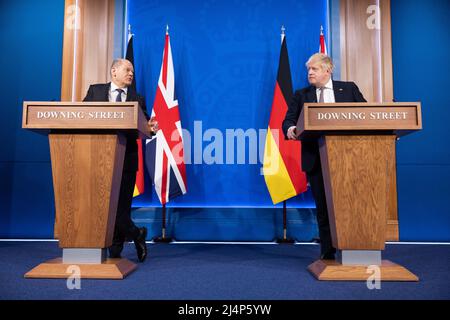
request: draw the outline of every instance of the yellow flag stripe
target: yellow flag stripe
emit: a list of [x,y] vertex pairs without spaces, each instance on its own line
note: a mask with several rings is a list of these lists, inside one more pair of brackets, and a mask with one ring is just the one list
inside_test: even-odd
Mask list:
[[138,188],[136,184],[135,184],[134,188],[133,197],[140,195],[140,193]]
[[263,171],[264,177],[273,203],[275,204],[290,198],[296,195],[296,191],[279,150],[269,127],[267,133],[264,152]]

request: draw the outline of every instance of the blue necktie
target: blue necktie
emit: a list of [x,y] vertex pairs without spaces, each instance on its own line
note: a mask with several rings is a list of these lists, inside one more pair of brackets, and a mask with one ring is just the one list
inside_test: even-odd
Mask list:
[[115,90],[119,93],[118,94],[116,98],[116,102],[122,102],[122,98],[121,97],[122,93],[124,93],[124,90],[122,89],[117,89]]

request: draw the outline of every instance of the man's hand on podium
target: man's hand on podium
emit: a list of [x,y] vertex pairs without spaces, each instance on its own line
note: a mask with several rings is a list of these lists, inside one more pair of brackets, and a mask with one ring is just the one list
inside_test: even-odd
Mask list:
[[292,140],[296,140],[297,139],[296,128],[295,126],[292,126],[288,129],[287,134],[288,139]]
[[152,117],[148,122],[148,128],[149,132],[153,135],[155,135],[159,129],[158,123],[155,118],[156,117]]

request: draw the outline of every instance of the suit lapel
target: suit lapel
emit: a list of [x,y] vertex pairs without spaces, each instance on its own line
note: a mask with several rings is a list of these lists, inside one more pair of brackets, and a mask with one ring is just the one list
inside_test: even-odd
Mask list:
[[102,94],[102,100],[100,101],[109,101],[109,94],[111,86],[111,82],[110,82],[105,85],[104,84],[104,88]]
[[336,103],[341,102],[346,102],[344,98],[344,88],[341,84],[340,82],[334,81],[333,82],[333,88],[335,100]]
[[306,102],[317,102],[317,98],[316,91],[314,86],[310,86],[308,92],[307,90],[306,99],[307,99]]
[[128,91],[126,99],[126,101],[137,101],[137,95],[135,91],[130,87],[128,87]]

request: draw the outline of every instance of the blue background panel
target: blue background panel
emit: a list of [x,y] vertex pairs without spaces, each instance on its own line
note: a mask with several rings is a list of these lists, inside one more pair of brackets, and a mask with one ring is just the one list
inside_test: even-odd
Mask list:
[[392,35],[394,94],[395,101],[421,101],[422,105],[423,127],[422,131],[404,139],[398,145],[398,164],[450,164],[450,127],[447,122],[450,117],[450,100],[449,91],[447,87],[450,64],[447,54],[450,49],[449,33],[450,25],[448,15],[450,11],[450,2],[446,0],[414,1],[397,0],[391,2]]
[[[202,136],[209,129],[216,129],[225,136],[226,129],[266,129],[271,109],[280,45],[280,25],[285,24],[294,88],[306,85],[305,59],[318,48],[318,31],[322,23],[328,31],[326,20],[326,1],[143,1],[129,0],[129,16],[135,36],[136,66],[139,91],[146,96],[148,107],[152,106],[161,64],[165,26],[169,23],[175,70],[176,85],[183,127],[193,131],[196,121],[202,121],[201,133],[192,137],[192,159],[199,156],[193,147],[200,136],[201,153],[212,143]],[[0,237],[49,238],[53,237],[54,205],[48,142],[46,137],[21,129],[22,102],[26,100],[60,100],[64,1],[0,1],[0,38],[2,45],[0,59],[4,72],[0,86],[5,93],[1,101],[0,138]],[[450,155],[449,96],[445,87],[450,69],[450,62],[445,56],[449,49],[450,20],[446,16],[450,8],[450,2],[445,0],[415,1],[396,0],[391,2],[394,96],[397,101],[421,101],[424,129],[401,139],[397,142],[398,204],[401,241],[450,241]],[[265,240],[281,236],[281,209],[273,209],[263,178],[260,174],[261,163],[251,164],[188,164],[188,194],[169,203],[169,233],[182,240],[235,240],[244,239]],[[288,202],[288,234],[298,240],[309,240],[317,233],[312,209],[314,205],[309,192]],[[146,214],[134,213],[135,221],[151,227],[150,234],[156,235],[160,232],[161,209],[145,208]],[[134,206],[160,207],[148,180],[145,194],[135,199]],[[216,231],[224,227],[226,232]]]
[[19,238],[27,238],[31,237],[42,238],[52,238],[55,215],[51,167],[47,162],[16,162],[14,163],[0,163],[0,174],[4,177],[10,177],[11,184],[6,188],[2,185],[2,196],[6,201],[0,201],[0,209],[2,213],[0,216],[0,236],[4,237]]
[[[146,97],[148,110],[152,108],[161,66],[166,24],[169,24],[174,67],[176,92],[178,98],[182,127],[190,132],[191,144],[186,144],[186,154],[191,154],[191,163],[198,158],[200,163],[187,164],[187,194],[174,200],[168,205],[179,207],[199,207],[203,206],[232,207],[240,206],[265,207],[273,206],[261,171],[265,137],[260,131],[267,129],[271,110],[279,60],[281,26],[285,25],[294,89],[307,85],[305,63],[310,55],[318,51],[320,26],[323,25],[327,34],[327,1],[295,1],[291,0],[277,1],[183,1],[179,0],[159,1],[129,0],[128,5],[128,18],[134,37],[135,68],[138,91]],[[227,148],[232,142],[227,136],[227,130],[242,130],[254,134],[253,154],[257,157],[257,162],[250,163],[250,139],[246,139],[246,146],[238,146],[234,138],[234,147]],[[159,201],[154,191],[148,188],[146,193],[134,202],[135,206],[159,206]],[[309,191],[306,195],[289,200],[288,205],[294,207],[304,207],[312,201]],[[214,153],[218,162],[206,164],[204,155],[209,154],[214,145],[221,146],[222,152]],[[245,164],[238,163],[239,150],[245,150]],[[231,164],[226,162],[227,157],[232,159]],[[280,132],[280,139],[284,138]]]
[[48,138],[45,136],[21,129],[22,119],[22,101],[40,101],[60,100],[64,14],[64,1],[44,0],[39,2],[27,0],[28,1],[0,1],[0,42],[2,46],[0,57],[3,74],[0,80],[0,86],[3,91],[0,108],[2,115],[0,122],[0,189],[0,237],[53,238],[54,206]]
[[422,105],[423,130],[400,139],[397,144],[398,199],[400,240],[424,240],[435,241],[450,240],[450,204],[449,200],[450,190],[450,127],[448,121],[450,117],[450,98],[447,86],[450,69],[450,61],[447,56],[450,49],[450,39],[448,35],[450,24],[448,17],[450,10],[450,2],[446,0],[416,1],[395,0],[391,2],[394,96],[397,101],[421,101]]
[[[264,208],[168,208],[166,212],[166,236],[178,241],[272,241],[283,238],[283,226],[282,209]],[[310,241],[318,236],[317,226],[314,209],[293,209],[287,209],[287,237],[299,241]],[[134,210],[132,217],[136,224],[147,227],[149,238],[161,236],[162,213],[160,208],[140,208]]]
[[400,239],[406,241],[435,241],[450,240],[449,232],[450,226],[450,190],[448,186],[450,179],[450,165],[424,165],[420,166],[414,165],[399,165],[397,169],[398,179],[398,202],[400,234]]

